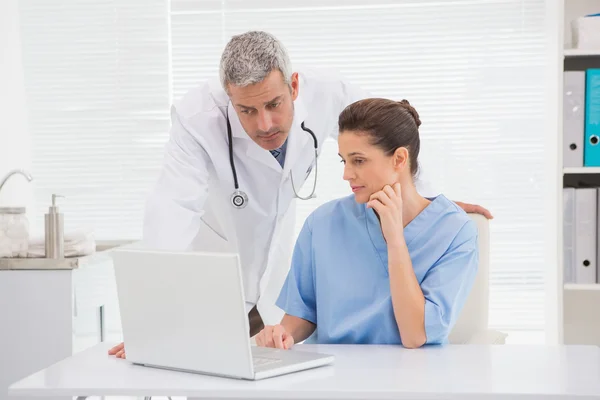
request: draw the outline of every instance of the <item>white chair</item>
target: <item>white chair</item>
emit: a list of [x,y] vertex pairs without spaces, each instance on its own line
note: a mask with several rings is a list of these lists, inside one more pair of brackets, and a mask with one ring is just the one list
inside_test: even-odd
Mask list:
[[500,332],[488,329],[489,301],[489,250],[490,246],[489,231],[489,221],[483,216],[479,214],[468,214],[477,224],[479,235],[478,241],[479,249],[479,265],[478,270],[474,284],[458,319],[450,334],[448,339],[451,344],[504,344],[507,334]]

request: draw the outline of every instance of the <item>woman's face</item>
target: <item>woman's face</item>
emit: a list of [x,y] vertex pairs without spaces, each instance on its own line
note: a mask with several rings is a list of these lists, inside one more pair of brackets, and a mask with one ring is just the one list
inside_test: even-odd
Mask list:
[[383,150],[371,144],[369,135],[363,132],[345,131],[340,133],[338,140],[339,154],[345,165],[343,179],[349,182],[357,202],[362,203],[368,202],[372,194],[381,190],[386,185],[392,185],[400,180],[403,170],[408,166],[406,149],[400,149],[390,156],[386,156]]

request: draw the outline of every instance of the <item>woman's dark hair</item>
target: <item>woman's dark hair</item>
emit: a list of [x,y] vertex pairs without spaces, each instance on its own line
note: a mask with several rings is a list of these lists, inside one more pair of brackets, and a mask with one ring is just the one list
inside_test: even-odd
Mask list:
[[418,129],[421,124],[418,113],[406,99],[398,102],[392,100],[379,98],[371,98],[358,101],[347,106],[339,116],[338,124],[340,133],[344,131],[359,131],[367,133],[371,138],[370,142],[384,151],[387,156],[392,155],[400,146],[408,149],[412,177],[416,176],[418,169],[418,158],[420,147],[420,142]]

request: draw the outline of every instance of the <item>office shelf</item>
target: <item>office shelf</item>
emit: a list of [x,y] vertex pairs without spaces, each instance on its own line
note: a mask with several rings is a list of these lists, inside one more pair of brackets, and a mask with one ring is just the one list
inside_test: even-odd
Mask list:
[[563,171],[564,174],[600,174],[600,167],[577,167],[573,168],[564,168]]
[[571,283],[567,283],[565,284],[564,285],[564,289],[567,290],[577,290],[584,291],[593,290],[600,291],[600,284],[585,284]]
[[565,57],[576,57],[595,56],[600,57],[600,49],[564,49],[563,53]]
[[[558,218],[556,222],[557,233],[556,241],[558,248],[558,276],[548,276],[548,282],[552,288],[559,288],[557,302],[548,302],[546,308],[549,326],[547,330],[549,343],[554,342],[556,333],[559,344],[585,344],[600,345],[600,284],[564,283],[564,247],[566,242],[563,236],[565,230],[558,227],[563,226],[563,187],[600,187],[600,167],[567,167],[560,165],[556,183],[559,189],[556,214]],[[558,35],[554,50],[558,50],[558,58],[553,52],[550,59],[558,65],[551,63],[552,68],[557,67],[559,73],[552,79],[558,82],[558,102],[550,102],[551,111],[558,119],[557,143],[548,143],[558,147],[559,151],[563,151],[564,141],[563,137],[564,117],[563,113],[564,89],[562,85],[565,71],[584,71],[588,68],[600,68],[600,48],[588,49],[575,48],[572,26],[572,22],[581,16],[597,13],[600,8],[600,0],[561,0],[556,2],[546,2],[556,8],[549,7],[549,15],[558,30]],[[554,286],[555,278],[559,284]],[[546,82],[550,85],[551,79]]]

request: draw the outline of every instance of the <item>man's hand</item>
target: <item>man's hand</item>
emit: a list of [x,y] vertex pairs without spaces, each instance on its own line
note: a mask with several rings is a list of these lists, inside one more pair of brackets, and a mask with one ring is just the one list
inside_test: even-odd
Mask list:
[[263,347],[269,347],[281,349],[290,349],[294,344],[294,339],[290,334],[286,332],[285,328],[281,325],[276,325],[274,326],[267,326],[257,334],[256,338],[256,345]]
[[114,355],[118,358],[120,358],[125,359],[126,357],[124,346],[124,343],[120,343],[120,344],[110,349],[108,353],[110,355]]
[[479,205],[468,204],[462,202],[456,201],[454,202],[466,212],[469,213],[475,213],[480,214],[484,216],[488,219],[492,219],[494,218],[491,213],[490,211]]

